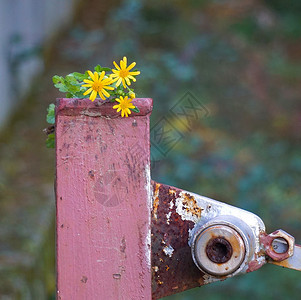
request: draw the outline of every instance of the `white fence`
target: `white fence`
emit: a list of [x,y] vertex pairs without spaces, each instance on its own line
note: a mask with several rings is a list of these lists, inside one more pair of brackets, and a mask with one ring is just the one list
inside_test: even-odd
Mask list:
[[15,106],[26,93],[31,83],[32,77],[43,70],[43,62],[39,52],[44,43],[52,37],[56,32],[70,21],[76,4],[80,0],[0,0],[0,89],[1,93],[0,100],[0,127],[5,123]]

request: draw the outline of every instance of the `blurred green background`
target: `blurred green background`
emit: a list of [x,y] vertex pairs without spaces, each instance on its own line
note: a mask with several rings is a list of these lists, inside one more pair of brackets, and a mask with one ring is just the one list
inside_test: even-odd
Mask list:
[[[77,9],[72,23],[66,30],[59,32],[56,38],[44,51],[45,70],[33,83],[30,94],[18,108],[1,133],[0,182],[0,299],[55,299],[54,256],[54,202],[53,189],[54,167],[54,151],[44,147],[45,137],[41,131],[46,126],[45,115],[48,104],[62,95],[52,87],[51,77],[56,74],[65,75],[74,71],[84,72],[96,65],[111,66],[113,60],[120,60],[125,54],[129,61],[135,61],[141,73],[135,85],[137,97],[151,97],[155,101],[151,121],[152,127],[166,117],[176,132],[180,132],[183,136],[172,149],[165,149],[166,156],[152,148],[152,179],[169,184],[234,205],[257,214],[264,220],[268,233],[281,228],[295,236],[297,241],[301,242],[301,149],[301,2],[276,0],[214,1],[180,0],[150,1],[142,0],[107,1],[85,0]],[[262,269],[252,273],[171,296],[165,299],[298,299],[301,293],[301,273],[266,264]],[[187,129],[170,110],[189,92],[210,112],[193,121]]]

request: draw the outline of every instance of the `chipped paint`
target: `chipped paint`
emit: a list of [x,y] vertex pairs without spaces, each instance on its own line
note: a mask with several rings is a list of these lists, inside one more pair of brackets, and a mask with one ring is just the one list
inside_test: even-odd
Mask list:
[[[203,275],[195,266],[191,256],[191,250],[187,243],[189,235],[188,230],[194,228],[194,223],[189,221],[183,221],[180,216],[176,212],[175,200],[179,195],[180,190],[169,186],[152,182],[154,192],[153,197],[152,230],[152,266],[157,266],[158,268],[152,269],[152,299],[159,299],[163,297],[195,287],[199,286],[199,280],[202,280],[201,276]],[[167,247],[171,244],[171,248]]]
[[266,260],[265,256],[260,256],[255,260],[251,261],[248,265],[248,269],[246,271],[247,273],[255,271],[262,267],[266,262]]
[[173,189],[169,189],[169,194],[172,195],[176,195],[176,191]]
[[172,213],[170,210],[170,212],[166,214],[166,222],[169,226],[170,222],[170,218]]
[[159,190],[160,184],[156,183],[155,185],[155,189],[153,195],[153,215],[156,220],[157,218],[157,214],[159,203]]
[[[264,232],[265,228],[263,222],[255,215],[246,211],[215,200],[163,184],[152,182],[153,190],[152,237],[152,265],[158,268],[152,268],[152,299],[159,299],[163,297],[209,283],[226,279],[233,275],[213,277],[205,274],[197,268],[193,261],[192,256],[191,249],[188,243],[190,238],[194,234],[197,224],[201,225],[206,223],[217,216],[236,216],[244,220],[251,229],[256,239],[253,251],[254,255],[250,257],[250,262],[259,257],[254,254],[259,253],[262,248],[260,245],[258,236],[260,232]],[[241,273],[245,273],[249,266],[243,263]],[[171,256],[168,255],[168,245],[172,245],[173,251]],[[264,255],[259,261],[265,259]]]
[[170,245],[166,246],[163,248],[163,252],[166,253],[164,254],[170,257],[172,257],[174,250],[174,248]]
[[175,203],[176,205],[176,211],[181,217],[183,221],[187,220],[196,223],[200,220],[201,216],[202,208],[198,206],[197,202],[193,196],[186,192],[181,192],[179,196],[181,196],[176,199]]
[[[145,188],[147,192],[148,200],[148,210],[151,215],[152,207],[152,194],[151,181],[150,166],[151,165],[147,164],[145,166],[145,173],[146,183]],[[150,228],[147,228],[147,231],[145,239],[145,254],[147,267],[150,268],[151,266],[151,232]]]
[[220,278],[215,277],[207,274],[203,275],[203,283],[202,283],[203,285],[215,282],[220,281]]

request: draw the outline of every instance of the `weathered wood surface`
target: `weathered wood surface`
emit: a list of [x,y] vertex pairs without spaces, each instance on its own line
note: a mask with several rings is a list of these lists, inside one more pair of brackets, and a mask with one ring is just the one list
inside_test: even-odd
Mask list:
[[57,298],[62,300],[77,299],[151,299],[151,270],[150,221],[151,207],[150,184],[150,158],[149,117],[152,107],[152,99],[136,99],[132,102],[139,107],[141,112],[138,116],[134,114],[127,118],[121,118],[112,108],[111,102],[100,105],[87,99],[59,99],[57,103],[56,118],[56,173],[57,229]]

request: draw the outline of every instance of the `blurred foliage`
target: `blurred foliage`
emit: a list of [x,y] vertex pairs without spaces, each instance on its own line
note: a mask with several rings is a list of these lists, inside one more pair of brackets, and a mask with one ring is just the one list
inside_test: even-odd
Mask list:
[[[301,107],[300,102],[301,43],[300,20],[301,6],[295,2],[294,7],[282,1],[247,1],[243,3],[235,1],[140,1],[128,0],[112,11],[101,32],[104,42],[108,44],[114,56],[127,55],[135,59],[141,68],[141,79],[137,86],[137,94],[141,97],[152,97],[154,101],[152,124],[156,124],[166,117],[174,128],[169,137],[174,139],[177,131],[184,137],[165,155],[152,148],[153,167],[152,174],[153,179],[221,200],[256,213],[265,221],[268,233],[281,227],[294,235],[300,240],[301,191],[300,180],[301,171],[300,134]],[[277,299],[296,298],[301,291],[300,273],[266,265],[262,270],[221,283],[217,283],[167,298],[170,299],[194,299],[201,296],[210,299]],[[173,117],[170,112],[188,90],[210,111],[208,117],[199,117],[188,130],[181,127],[178,119]],[[106,57],[104,49],[96,48],[90,60]]]
[[[301,169],[300,136],[301,104],[300,100],[301,52],[301,2],[276,0],[220,1],[123,0],[109,11],[107,2],[88,0],[82,8],[82,12],[71,30],[57,45],[55,57],[67,74],[78,68],[83,72],[96,64],[109,65],[114,58],[127,56],[130,61],[136,61],[142,74],[136,86],[137,97],[152,97],[154,101],[154,110],[152,114],[152,128],[164,118],[173,129],[171,137],[181,137],[171,150],[162,146],[163,153],[152,147],[152,178],[157,181],[180,187],[254,212],[264,220],[268,233],[281,228],[294,235],[300,244],[301,187],[300,182]],[[201,297],[208,299],[297,299],[301,291],[301,273],[269,265],[255,272],[172,296],[166,299],[194,299]],[[171,112],[188,91],[209,111],[209,115],[183,121]],[[108,11],[104,18],[103,11]]]
[[20,105],[18,110],[0,136],[0,200],[1,204],[0,215],[0,299],[51,299],[55,288],[55,276],[54,272],[55,266],[54,251],[55,247],[54,224],[54,200],[53,181],[54,173],[53,154],[45,146],[45,136],[41,129],[45,122],[45,104],[41,100],[44,95],[48,96],[52,93],[46,93],[45,83],[38,79],[33,88],[34,92]]

